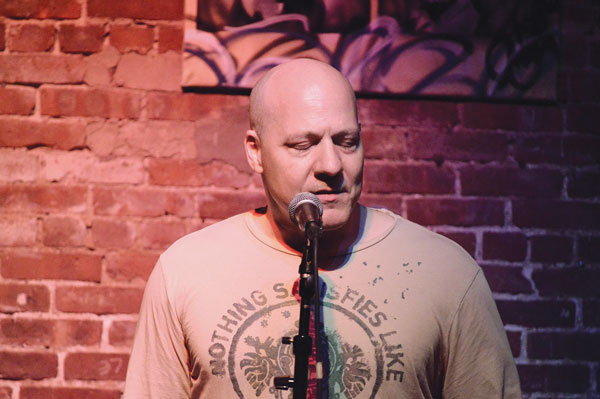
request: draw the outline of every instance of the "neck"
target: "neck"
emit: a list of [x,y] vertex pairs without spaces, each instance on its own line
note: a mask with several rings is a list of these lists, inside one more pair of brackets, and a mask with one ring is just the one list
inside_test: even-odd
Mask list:
[[[356,204],[348,221],[342,226],[336,229],[328,230],[324,230],[322,235],[319,239],[319,258],[326,258],[333,257],[337,255],[347,253],[349,248],[358,242],[362,234],[367,212],[365,208],[358,204]],[[301,254],[306,243],[306,238],[301,230],[286,219],[280,222],[276,220],[272,213],[267,210],[266,214],[263,218],[261,225],[265,233],[276,239],[276,240],[289,249]]]

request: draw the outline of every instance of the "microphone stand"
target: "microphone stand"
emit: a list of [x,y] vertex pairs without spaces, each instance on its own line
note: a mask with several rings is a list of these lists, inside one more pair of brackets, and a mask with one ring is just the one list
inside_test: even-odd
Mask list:
[[321,399],[321,384],[323,377],[323,370],[319,347],[320,339],[320,301],[318,271],[317,258],[318,238],[323,230],[319,222],[308,222],[305,227],[305,235],[307,239],[307,244],[304,249],[299,271],[300,276],[299,287],[299,294],[301,298],[298,335],[293,338],[287,337],[282,338],[282,344],[293,344],[294,364],[294,377],[274,377],[274,384],[277,389],[293,389],[293,399],[306,399],[309,376],[309,358],[312,351],[312,340],[309,334],[311,307],[311,302],[314,302],[314,318],[316,365],[317,398]]

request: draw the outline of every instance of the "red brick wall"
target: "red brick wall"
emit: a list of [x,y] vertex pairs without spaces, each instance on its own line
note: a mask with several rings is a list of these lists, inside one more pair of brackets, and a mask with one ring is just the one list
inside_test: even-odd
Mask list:
[[[182,94],[179,86],[183,7],[180,1],[56,0],[32,1],[7,0],[0,2],[0,142],[0,398],[119,398],[144,282],[159,253],[175,239],[202,226],[262,203],[261,184],[245,165],[240,141],[245,127],[247,96]],[[495,294],[520,371],[523,389],[530,398],[600,398],[600,62],[599,5],[590,1],[568,1],[564,8],[560,105],[553,106],[361,99],[359,103],[367,156],[364,203],[382,205],[455,239],[480,262]]]

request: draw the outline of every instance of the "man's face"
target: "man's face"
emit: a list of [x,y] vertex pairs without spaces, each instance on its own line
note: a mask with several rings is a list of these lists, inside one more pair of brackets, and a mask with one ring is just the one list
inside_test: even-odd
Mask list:
[[353,97],[349,91],[335,87],[315,85],[303,88],[297,95],[281,96],[265,118],[264,127],[260,137],[260,155],[263,171],[262,176],[269,201],[270,211],[276,223],[280,226],[289,225],[288,206],[292,198],[300,192],[312,192],[318,196],[324,206],[323,225],[324,230],[333,230],[343,227],[349,219],[355,204],[361,194],[363,163],[363,151]]

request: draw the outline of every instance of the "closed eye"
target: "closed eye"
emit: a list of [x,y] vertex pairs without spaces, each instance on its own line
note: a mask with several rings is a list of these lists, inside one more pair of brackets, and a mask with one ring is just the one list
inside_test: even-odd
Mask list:
[[353,149],[358,147],[360,143],[360,135],[358,134],[344,134],[334,137],[334,143],[339,146],[348,149]]
[[306,141],[302,141],[304,142],[298,142],[288,143],[285,145],[289,148],[300,151],[305,151],[311,148],[313,144],[313,143]]

